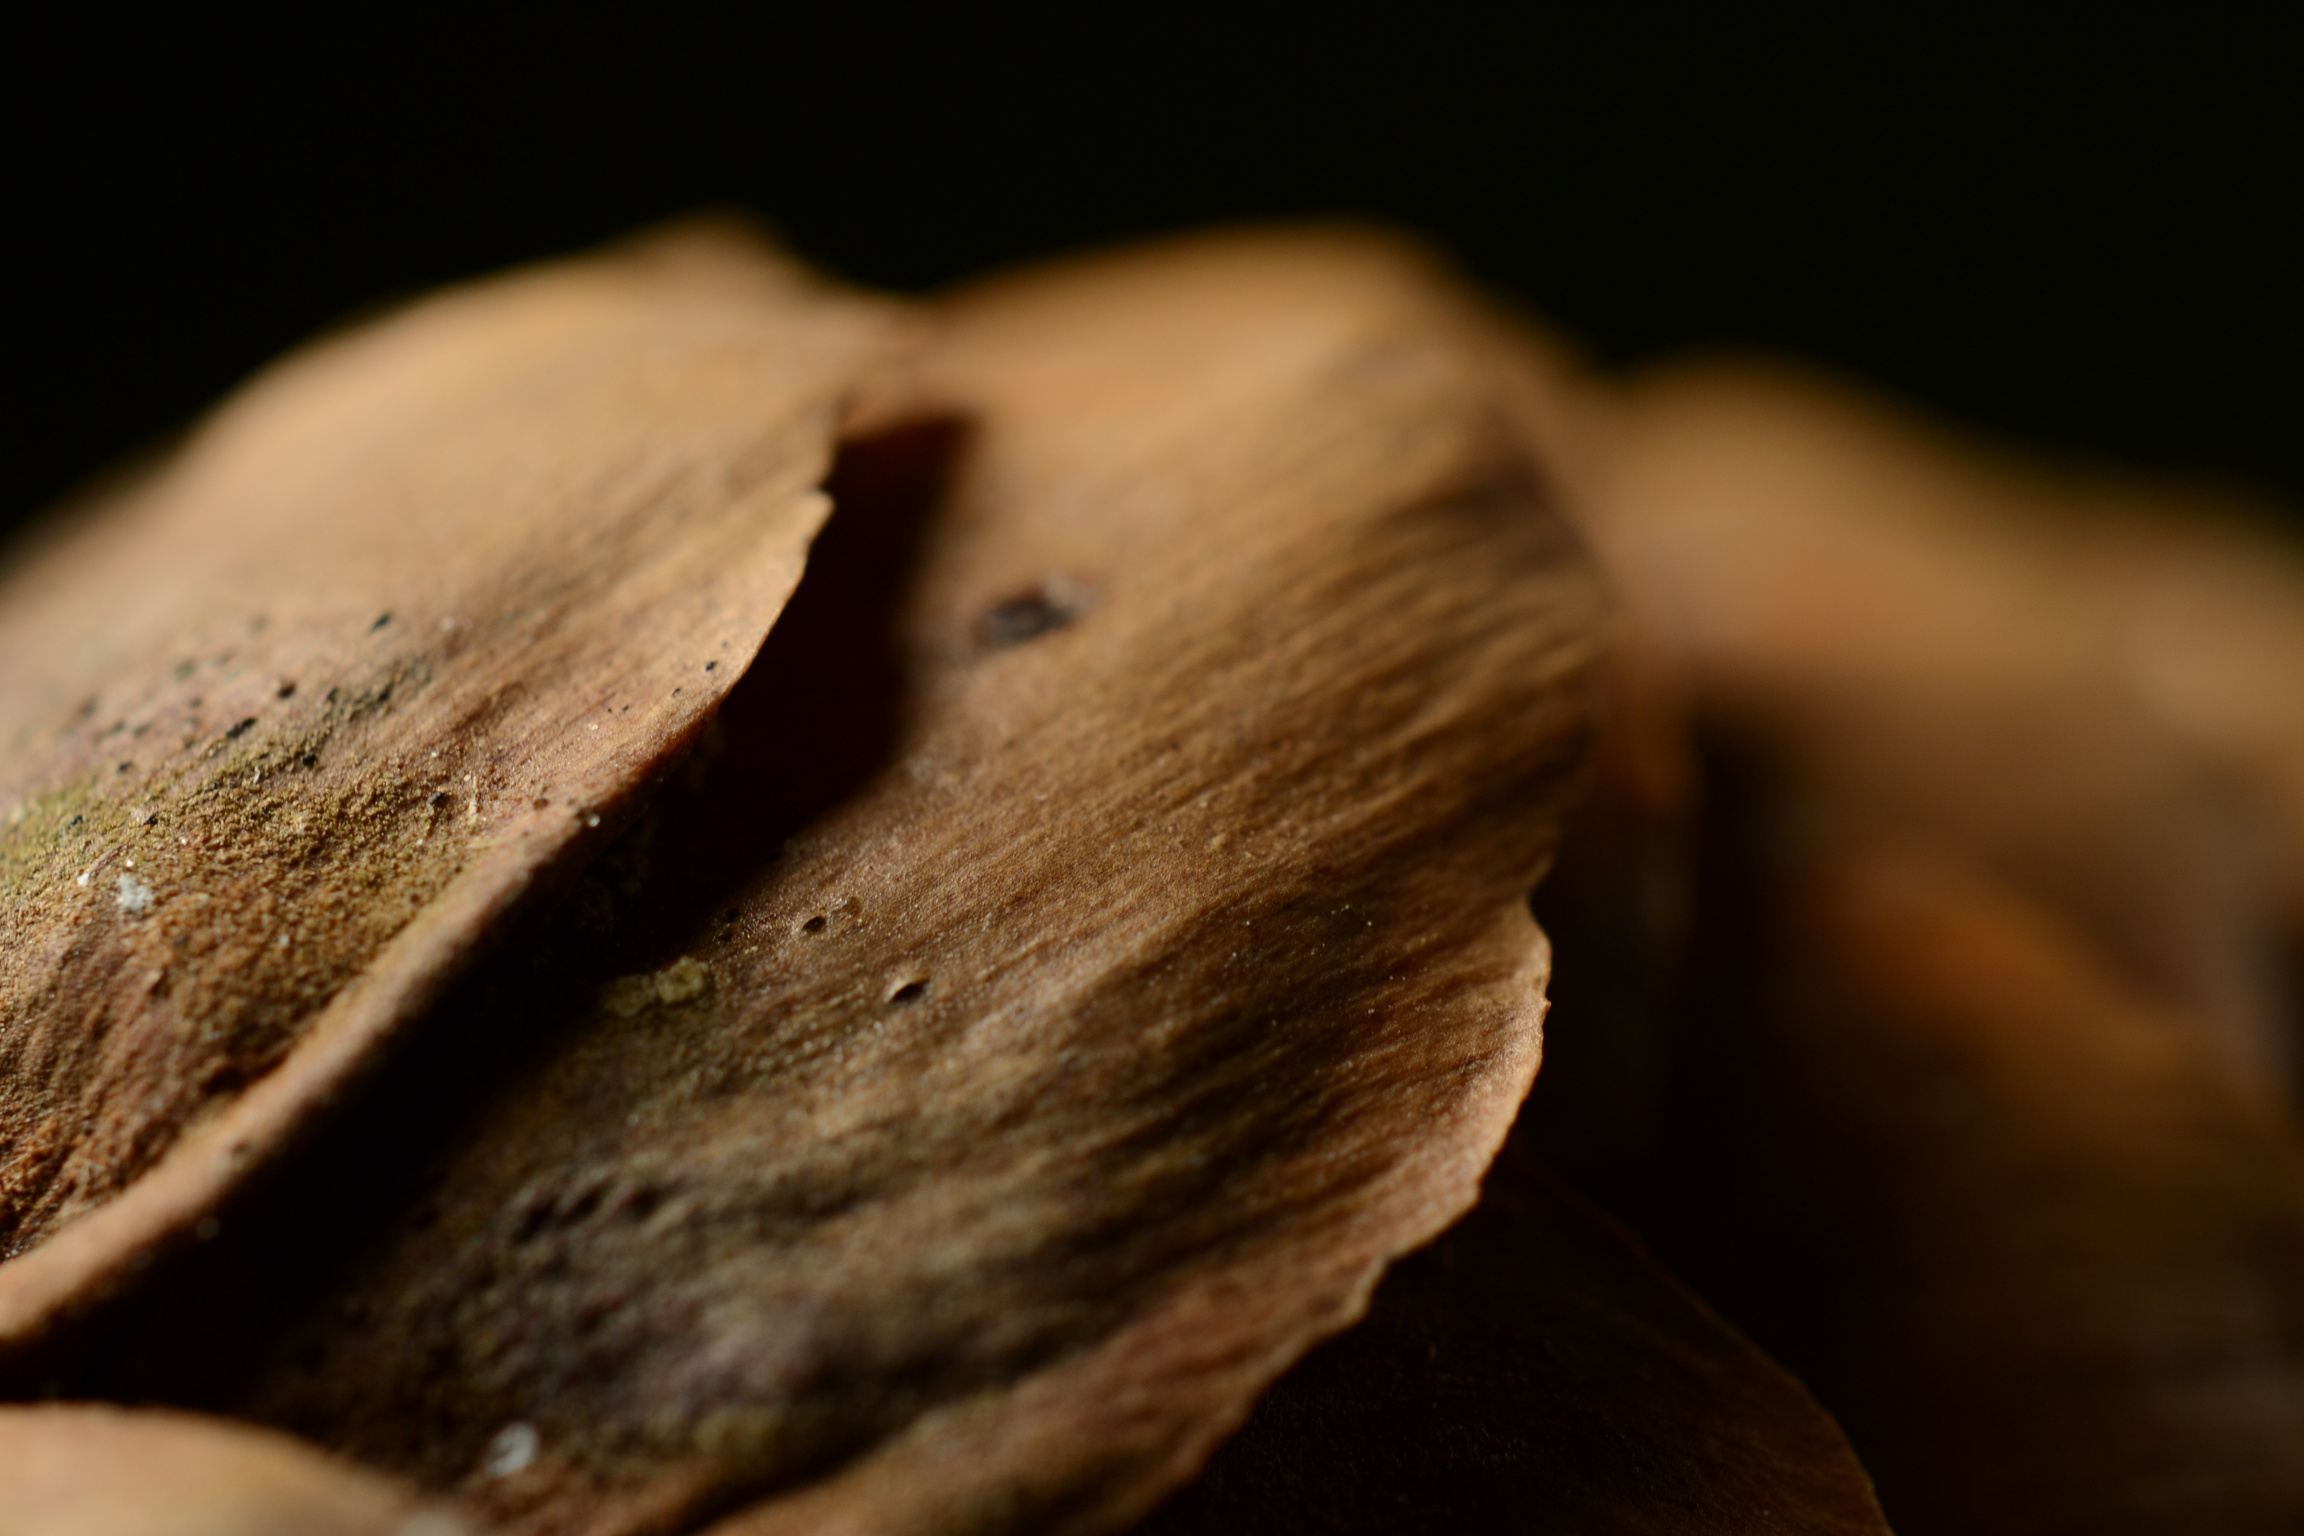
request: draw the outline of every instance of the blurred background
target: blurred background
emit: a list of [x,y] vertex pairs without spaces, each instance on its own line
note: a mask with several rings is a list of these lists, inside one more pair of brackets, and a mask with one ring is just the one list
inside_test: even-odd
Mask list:
[[815,259],[862,281],[914,290],[1037,253],[1212,220],[1295,214],[1367,215],[1420,229],[1613,363],[1723,343],[1792,352],[1859,374],[1951,417],[2057,452],[2220,479],[2304,505],[2303,105],[2292,46],[2269,22],[2210,16],[2024,20],[1683,17],[1627,6],[1453,17],[1428,7],[1283,20],[1239,9],[1111,8],[999,21],[969,8],[761,7],[747,19],[513,8],[433,20],[407,10],[238,23],[201,9],[164,21],[91,7],[12,28],[4,157],[12,266],[4,336],[12,384],[0,462],[0,525],[12,524],[110,460],[170,431],[275,352],[375,301],[716,202],[757,210]]

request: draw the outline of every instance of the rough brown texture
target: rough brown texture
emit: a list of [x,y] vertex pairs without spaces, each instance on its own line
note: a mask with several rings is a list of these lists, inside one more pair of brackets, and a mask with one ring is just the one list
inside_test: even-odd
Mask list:
[[1284,1377],[1193,1485],[1140,1528],[1140,1536],[1234,1536],[1238,1533],[1412,1536],[1511,1531],[1534,1536],[1701,1536],[1762,1531],[1887,1536],[1869,1481],[1831,1421],[1797,1384],[1661,1270],[1633,1242],[1564,1188],[1515,1140],[1489,1172],[1479,1205],[1466,1219],[1386,1274],[1365,1320],[1315,1352]]
[[[948,480],[924,510],[847,494],[808,581],[735,700],[702,798],[665,810],[638,925],[599,941],[586,996],[525,1000],[547,1044],[451,1145],[424,1195],[223,1404],[297,1430],[530,1532],[671,1530],[732,1510],[727,1531],[1100,1530],[1127,1523],[1186,1477],[1288,1362],[1356,1317],[1381,1267],[1465,1209],[1535,1070],[1547,951],[1525,908],[1580,761],[1602,606],[1573,542],[1548,511],[1459,301],[1409,257],[1377,242],[1251,236],[1029,274],[956,299],[918,391],[966,419]],[[492,1471],[491,1445],[533,1430],[534,1461]],[[482,1014],[525,1005],[497,991],[468,1004]]]
[[689,739],[748,661],[798,576],[844,396],[892,334],[887,310],[830,292],[732,233],[696,232],[459,289],[306,351],[253,382],[154,472],[20,549],[0,580],[0,1248],[0,1356],[20,1350],[182,1241],[414,1020],[544,878],[608,836],[633,795]]
[[34,1409],[0,1407],[0,1536],[462,1536],[470,1528],[447,1511],[425,1508],[409,1490],[316,1453],[285,1436],[217,1420],[166,1412],[132,1412],[101,1405],[47,1405]]

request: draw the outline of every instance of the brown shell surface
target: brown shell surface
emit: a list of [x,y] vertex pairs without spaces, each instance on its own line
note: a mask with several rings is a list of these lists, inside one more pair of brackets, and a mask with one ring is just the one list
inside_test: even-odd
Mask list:
[[423,1507],[411,1491],[314,1451],[283,1435],[220,1420],[164,1411],[130,1411],[106,1405],[50,1404],[34,1408],[0,1407],[0,1536],[465,1536],[470,1527],[450,1512]]
[[1868,1478],[1832,1421],[1796,1382],[1661,1270],[1636,1244],[1554,1179],[1516,1138],[1489,1172],[1479,1206],[1460,1223],[1386,1274],[1365,1320],[1317,1350],[1280,1381],[1194,1484],[1137,1530],[1139,1536],[1321,1533],[1325,1536],[1446,1536],[1503,1531],[1576,1532],[1583,1536],[1723,1536],[1760,1530],[1816,1536],[1887,1536]]
[[[700,799],[664,808],[640,927],[598,941],[588,997],[536,1006],[541,1054],[483,1102],[404,1215],[217,1406],[258,1417],[442,1491],[520,1532],[678,1530],[725,1515],[724,1532],[1095,1531],[1125,1526],[1186,1478],[1292,1359],[1357,1317],[1381,1268],[1467,1208],[1536,1068],[1548,952],[1525,907],[1578,776],[1605,607],[1574,541],[1548,509],[1457,297],[1415,257],[1377,241],[1275,235],[1214,240],[1021,275],[953,299],[917,386],[963,420],[944,479],[913,500],[846,493],[793,606],[722,718],[722,745]],[[535,1457],[508,1472],[489,1450],[504,1434],[534,1435]]]
[[255,380],[137,483],[40,531],[0,573],[0,1247],[0,1358],[49,1333],[65,1310],[89,1307],[184,1239],[421,1014],[544,878],[607,838],[636,792],[685,744],[746,665],[801,572],[844,395],[895,334],[889,310],[830,291],[735,233],[702,229],[457,289],[303,351]]

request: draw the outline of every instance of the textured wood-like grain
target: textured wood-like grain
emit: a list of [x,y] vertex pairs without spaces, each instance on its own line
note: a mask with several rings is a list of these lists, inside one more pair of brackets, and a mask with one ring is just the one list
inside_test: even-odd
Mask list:
[[[228,1404],[415,1478],[525,1532],[674,1529],[731,1509],[727,1531],[1108,1530],[1180,1483],[1291,1359],[1356,1316],[1381,1267],[1464,1210],[1536,1067],[1546,950],[1525,909],[1580,761],[1602,607],[1575,545],[1549,511],[1456,298],[1388,246],[1272,237],[1213,243],[1019,276],[953,300],[917,385],[970,423],[925,519],[844,510],[723,726],[710,786],[655,833],[644,931],[600,940],[592,1005],[547,1021],[542,1057],[493,1098],[360,1270],[308,1312]],[[488,1449],[513,1424],[535,1431],[534,1462],[497,1476]]]
[[132,1412],[99,1404],[0,1409],[0,1536],[461,1536],[469,1527],[448,1511],[424,1508],[411,1491],[321,1455],[284,1436],[222,1421],[166,1412]]
[[27,1345],[180,1242],[421,1012],[535,884],[605,837],[635,792],[685,743],[747,663],[799,574],[843,398],[892,333],[888,311],[832,292],[732,234],[705,231],[471,286],[309,349],[258,378],[140,483],[42,532],[0,574],[0,1255],[0,1355]]
[[1655,1265],[1631,1240],[1558,1184],[1516,1139],[1488,1172],[1479,1206],[1453,1229],[1387,1273],[1363,1322],[1310,1355],[1281,1380],[1195,1483],[1140,1529],[1140,1536],[1352,1536],[1502,1536],[1636,1536],[1724,1536],[1758,1531],[1887,1536],[1869,1481],[1833,1423],[1800,1386]]

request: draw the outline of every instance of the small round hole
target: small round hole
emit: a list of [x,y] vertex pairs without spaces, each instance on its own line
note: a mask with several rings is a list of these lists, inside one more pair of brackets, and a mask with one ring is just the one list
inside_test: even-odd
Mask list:
[[823,932],[827,926],[827,917],[820,914],[809,918],[800,925],[803,931],[812,934]]
[[1023,644],[1072,623],[1082,606],[1070,583],[1053,581],[994,603],[978,618],[977,636],[983,648],[997,650]]

